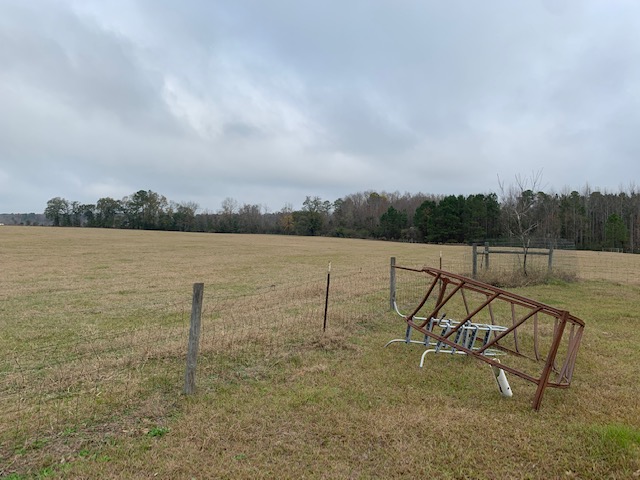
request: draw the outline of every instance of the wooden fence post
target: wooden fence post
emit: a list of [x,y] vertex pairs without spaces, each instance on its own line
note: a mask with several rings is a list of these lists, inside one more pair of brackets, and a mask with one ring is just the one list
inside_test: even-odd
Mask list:
[[390,263],[390,309],[392,312],[395,308],[396,290],[396,270],[395,272],[396,258],[391,256]]
[[185,395],[192,395],[195,391],[195,380],[197,360],[199,344],[204,284],[202,283],[195,283],[193,286],[193,296],[189,336],[187,357],[185,377],[184,392]]

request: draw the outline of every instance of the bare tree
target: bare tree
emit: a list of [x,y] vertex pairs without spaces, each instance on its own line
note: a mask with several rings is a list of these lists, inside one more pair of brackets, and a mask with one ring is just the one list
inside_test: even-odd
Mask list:
[[527,276],[527,259],[531,241],[541,221],[536,209],[539,197],[536,193],[541,186],[542,172],[538,171],[527,178],[516,174],[515,183],[506,188],[503,182],[498,179],[502,200],[502,210],[507,231],[512,238],[516,238],[523,252],[523,273]]
[[239,205],[237,201],[230,197],[228,197],[223,200],[220,211],[218,212],[220,216],[219,228],[222,233],[237,233],[238,227],[238,217]]

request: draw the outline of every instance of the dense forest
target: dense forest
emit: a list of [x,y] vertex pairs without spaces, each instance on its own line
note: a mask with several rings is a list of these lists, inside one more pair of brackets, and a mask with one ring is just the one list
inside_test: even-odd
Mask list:
[[331,202],[316,196],[306,198],[300,211],[286,207],[277,212],[269,212],[260,205],[240,204],[234,199],[226,198],[217,212],[206,211],[198,213],[198,205],[190,202],[176,203],[155,192],[142,190],[121,199],[101,198],[94,204],[83,204],[57,197],[48,201],[44,214],[53,225],[60,226],[168,230],[198,232],[283,234],[290,235],[316,235],[359,238],[369,238],[415,242],[452,243],[468,243],[490,241],[514,242],[521,246],[570,244],[579,249],[603,249],[638,253],[640,233],[640,193],[633,189],[629,192],[603,193],[585,187],[582,192],[572,191],[559,194],[532,190],[520,185],[499,196],[493,193],[464,196],[387,193],[370,191],[352,194]]

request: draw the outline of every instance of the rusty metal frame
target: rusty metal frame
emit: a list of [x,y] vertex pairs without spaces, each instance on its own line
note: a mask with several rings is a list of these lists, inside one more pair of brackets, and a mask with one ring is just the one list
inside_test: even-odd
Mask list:
[[[568,388],[572,380],[577,354],[585,325],[584,321],[566,311],[457,274],[434,268],[426,267],[419,269],[394,265],[395,269],[425,274],[432,278],[424,296],[411,313],[402,315],[407,324],[406,343],[424,343],[410,340],[411,328],[425,335],[425,346],[427,342],[427,337],[448,346],[454,351],[460,351],[490,365],[537,385],[532,407],[535,411],[539,410],[546,387]],[[455,342],[455,334],[462,328],[472,323],[481,315],[487,317],[492,325],[498,325],[508,319],[503,318],[496,319],[499,304],[505,304],[510,314],[509,320],[511,324],[479,348],[470,348]],[[433,324],[432,319],[438,319],[442,310],[455,300],[462,304],[467,316],[457,320],[457,325],[445,334],[439,334],[428,326]],[[504,359],[500,362],[488,353],[497,349],[511,355],[531,360],[533,365],[544,364],[538,373],[528,373],[521,367],[509,366]],[[546,350],[541,344],[541,324],[543,320],[548,323],[553,322],[553,332],[550,344]],[[524,347],[524,341],[527,334],[532,342],[531,351]],[[564,358],[557,358],[561,345]],[[480,302],[472,305],[471,297]]]

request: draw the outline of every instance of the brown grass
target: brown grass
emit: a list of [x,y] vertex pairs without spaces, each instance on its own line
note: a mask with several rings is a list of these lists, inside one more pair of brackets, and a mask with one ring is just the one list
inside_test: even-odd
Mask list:
[[[640,256],[587,252],[566,252],[565,261],[583,282],[521,287],[517,292],[568,310],[588,322],[573,383],[569,390],[548,390],[540,413],[529,409],[534,386],[511,378],[514,399],[501,399],[488,367],[463,357],[431,356],[425,369],[416,368],[421,351],[418,346],[393,345],[383,350],[384,342],[405,332],[401,320],[387,312],[389,256],[396,256],[399,264],[439,266],[441,253],[444,269],[468,274],[471,248],[317,238],[193,234],[75,229],[1,227],[0,240],[4,252],[0,288],[0,474],[9,477],[122,478],[392,478],[408,476],[444,478],[632,478],[640,475],[640,412],[637,387],[640,370],[637,354]],[[192,282],[205,282],[205,303],[197,395],[186,399],[181,394],[191,290]],[[321,332],[327,262],[333,263],[328,333]]]

